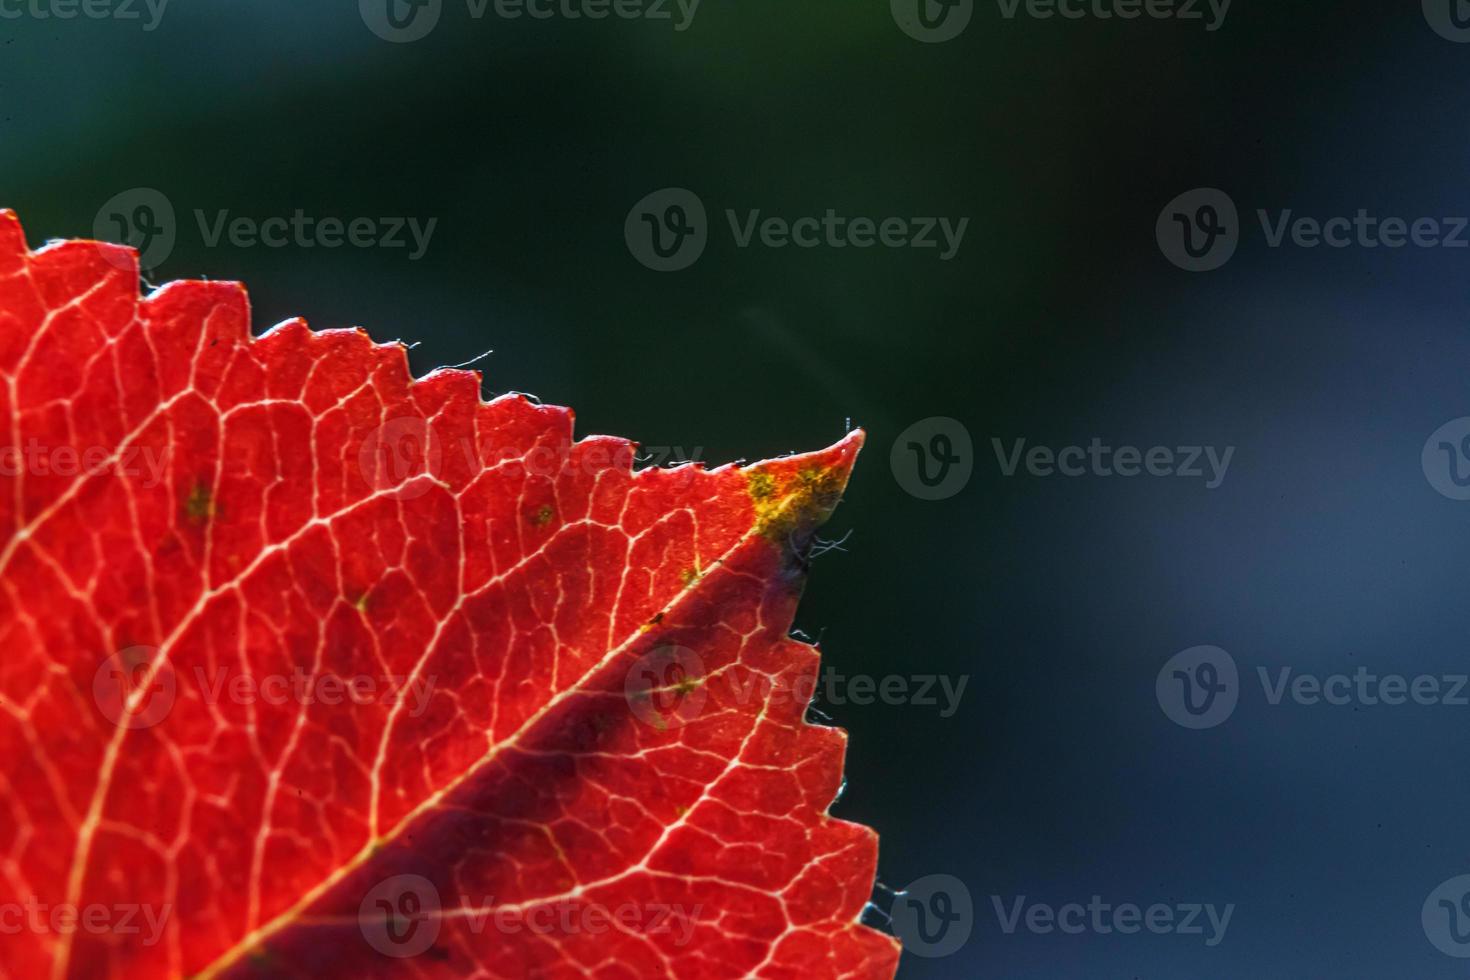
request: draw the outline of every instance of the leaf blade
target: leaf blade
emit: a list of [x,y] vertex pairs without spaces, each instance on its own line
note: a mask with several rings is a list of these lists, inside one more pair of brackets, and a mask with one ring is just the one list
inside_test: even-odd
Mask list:
[[[795,675],[815,668],[815,653],[787,639],[806,539],[839,499],[862,435],[820,453],[749,466],[632,472],[633,444],[605,437],[573,440],[571,412],[510,396],[484,404],[473,372],[443,371],[413,380],[401,347],[377,347],[360,331],[312,332],[294,320],[252,339],[245,293],[230,283],[174,283],[140,300],[130,252],[73,242],[30,253],[12,213],[0,224],[0,367],[12,442],[106,451],[102,465],[72,476],[25,466],[0,501],[7,537],[0,563],[8,636],[25,653],[0,676],[0,745],[22,760],[4,773],[5,825],[25,838],[6,888],[66,903],[169,908],[154,944],[76,933],[34,936],[17,963],[54,976],[215,974],[310,961],[320,919],[348,934],[331,967],[389,974],[406,964],[374,947],[350,897],[380,883],[411,834],[438,844],[500,834],[475,876],[434,850],[416,871],[452,909],[543,904],[556,896],[561,865],[612,897],[684,874],[631,859],[692,861],[686,826],[720,811],[700,794],[665,824],[634,820],[649,791],[629,782],[616,820],[589,780],[564,775],[599,759],[558,742],[570,730],[598,739],[714,738],[709,750],[656,746],[653,759],[733,750],[723,726],[745,719],[751,746],[792,739],[785,754],[808,775],[796,824],[818,859],[804,880],[791,850],[780,879],[804,900],[825,895],[829,912],[787,932],[742,938],[723,960],[698,953],[690,963],[778,970],[822,934],[829,958],[864,949],[875,975],[891,975],[892,943],[855,925],[872,880],[876,839],[824,815],[841,775],[840,737],[803,725],[797,698],[784,705],[791,735],[756,731],[767,714],[748,699],[667,731],[640,722],[623,684],[631,664],[681,635],[714,664],[723,622],[736,613],[760,626],[748,654]],[[545,781],[591,810],[522,836],[494,811],[545,769]],[[505,932],[465,932],[468,915],[452,915],[434,963],[452,977],[514,946]],[[504,890],[504,867],[544,852],[558,857],[521,893]],[[722,904],[757,886],[702,871],[700,886]],[[546,938],[520,933],[525,964],[550,971],[568,964],[539,956]],[[610,826],[626,838],[599,851],[595,826]],[[622,954],[637,959],[660,947],[643,935]],[[291,681],[282,700],[265,696],[275,679]],[[364,700],[352,686],[362,678],[379,682]],[[647,770],[687,795],[686,780]]]

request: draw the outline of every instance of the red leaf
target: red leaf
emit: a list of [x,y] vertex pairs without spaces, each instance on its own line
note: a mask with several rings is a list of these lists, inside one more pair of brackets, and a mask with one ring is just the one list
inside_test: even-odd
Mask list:
[[632,471],[632,444],[605,436],[572,441],[572,412],[508,396],[481,403],[477,374],[446,370],[412,381],[401,346],[374,346],[361,331],[312,332],[295,320],[252,340],[244,289],[229,283],[175,282],[140,300],[133,253],[115,246],[67,241],[30,254],[14,214],[0,211],[0,436],[0,650],[0,959],[5,977],[303,976],[526,977],[892,977],[897,944],[858,923],[875,876],[876,835],[825,815],[840,785],[844,734],[803,723],[817,651],[787,638],[810,534],[837,503],[862,440],[858,433],[825,451],[751,466]]

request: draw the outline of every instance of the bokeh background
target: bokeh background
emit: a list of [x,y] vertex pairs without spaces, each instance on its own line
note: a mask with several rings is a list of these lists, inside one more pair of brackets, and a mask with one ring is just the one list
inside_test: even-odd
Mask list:
[[[986,0],[957,38],[922,44],[901,30],[887,0],[704,0],[686,31],[668,21],[471,18],[463,0],[447,0],[436,29],[411,44],[376,37],[355,0],[175,0],[158,21],[24,16],[0,19],[0,202],[19,210],[33,242],[90,235],[105,202],[135,187],[158,189],[177,211],[176,243],[149,278],[224,277],[249,284],[259,330],[291,315],[411,342],[419,371],[480,356],[487,393],[519,389],[576,409],[581,433],[616,433],[714,463],[821,447],[861,424],[871,440],[829,534],[846,542],[819,560],[798,622],[841,674],[969,677],[955,714],[916,704],[824,705],[851,734],[847,789],[834,811],[882,832],[880,907],[903,885],[936,873],[956,876],[969,892],[971,938],[945,958],[904,957],[901,978],[1462,978],[1470,965],[1435,948],[1421,923],[1421,905],[1440,882],[1470,872],[1465,706],[1269,705],[1255,672],[1443,674],[1468,671],[1470,505],[1435,491],[1419,459],[1429,433],[1470,411],[1470,249],[1269,248],[1254,212],[1442,218],[1470,214],[1465,113],[1470,47],[1441,36],[1413,0],[1375,6],[1236,0],[1217,31],[1196,20],[1008,17]],[[961,251],[735,247],[724,209],[772,214],[970,218]],[[1109,445],[1237,447],[1226,481],[1003,476],[991,440],[1063,447],[1098,438]],[[290,217],[298,208],[315,217],[438,219],[426,254],[411,261],[405,249],[208,246],[193,213]],[[1223,942],[1187,935],[1004,932],[993,902],[1087,903],[1094,894],[1109,902],[1234,904]],[[1240,705],[1225,724],[1198,732],[1173,724],[1155,699],[1155,676],[1173,654],[1202,643],[1227,649],[1241,667]],[[633,203],[666,186],[692,189],[709,209],[709,247],[688,270],[654,273],[630,255],[623,224]],[[1195,187],[1220,187],[1240,206],[1239,250],[1214,272],[1183,272],[1162,255],[1154,224],[1166,202]],[[892,442],[909,425],[936,415],[958,420],[974,443],[970,482],[942,501],[914,497],[889,465]]]

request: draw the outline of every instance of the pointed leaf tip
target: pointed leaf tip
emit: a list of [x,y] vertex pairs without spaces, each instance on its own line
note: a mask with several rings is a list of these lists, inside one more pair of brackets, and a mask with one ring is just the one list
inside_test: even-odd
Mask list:
[[826,450],[761,462],[746,468],[747,489],[756,510],[758,529],[769,541],[798,553],[804,551],[812,533],[829,519],[843,495],[857,457],[865,441],[865,431],[857,429]]

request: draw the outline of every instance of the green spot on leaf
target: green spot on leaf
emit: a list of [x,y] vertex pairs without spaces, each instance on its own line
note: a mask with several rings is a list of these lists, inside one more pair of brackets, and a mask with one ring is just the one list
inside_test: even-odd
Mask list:
[[770,473],[758,472],[751,475],[749,479],[748,490],[751,497],[758,501],[762,501],[770,497],[775,491],[775,479]]
[[202,525],[215,516],[216,510],[210,489],[203,482],[194,484],[184,502],[184,514],[189,523],[197,526]]

